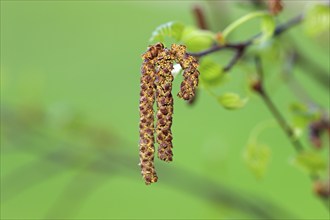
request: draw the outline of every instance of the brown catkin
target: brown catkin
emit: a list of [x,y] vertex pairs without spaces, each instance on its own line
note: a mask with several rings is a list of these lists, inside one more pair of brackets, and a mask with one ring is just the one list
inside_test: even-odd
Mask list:
[[271,14],[276,15],[280,13],[283,9],[283,4],[281,0],[268,0],[268,7]]
[[[173,97],[171,93],[172,89],[173,76],[172,73],[174,61],[180,64],[184,72],[183,74],[184,78],[180,88],[179,97],[189,101],[195,96],[195,90],[198,85],[199,70],[197,70],[198,64],[195,58],[186,53],[186,46],[173,44],[170,50],[164,47],[162,43],[158,43],[149,47],[147,51],[142,55],[143,61],[141,71],[140,112],[140,162],[141,172],[146,184],[157,182],[157,176],[154,165],[155,143],[154,136],[155,130],[157,135],[157,143],[159,144],[158,153],[158,158],[164,161],[169,162],[173,160],[172,143],[172,134],[171,130],[173,110]],[[157,103],[157,116],[156,130],[154,127],[154,115],[153,106],[156,99]]]
[[176,62],[178,62],[181,66],[184,71],[183,76],[184,78],[181,84],[180,89],[180,91],[177,96],[185,100],[190,101],[195,95],[195,90],[198,85],[198,83],[199,71],[197,70],[198,66],[198,63],[196,59],[192,56],[186,53],[186,47],[182,45],[179,45],[173,44],[171,48],[172,55]]
[[140,106],[139,104],[140,112],[140,144],[140,151],[139,155],[140,157],[140,161],[141,173],[144,179],[146,184],[157,182],[157,176],[154,165],[154,155],[155,151],[154,142],[154,116],[153,105],[155,101],[155,80],[156,76],[155,63],[155,59],[159,52],[163,50],[164,46],[160,43],[149,47],[147,51],[142,55],[143,63],[141,68],[140,99]]
[[156,98],[158,110],[157,113],[157,124],[156,129],[157,137],[157,141],[159,145],[158,152],[158,158],[164,161],[169,162],[173,160],[172,143],[172,135],[171,128],[172,124],[173,104],[173,98],[171,93],[172,87],[173,76],[171,72],[173,69],[173,63],[170,51],[168,49],[164,49],[163,51],[158,54],[157,60],[156,65],[157,63],[156,86],[157,86],[156,93]]

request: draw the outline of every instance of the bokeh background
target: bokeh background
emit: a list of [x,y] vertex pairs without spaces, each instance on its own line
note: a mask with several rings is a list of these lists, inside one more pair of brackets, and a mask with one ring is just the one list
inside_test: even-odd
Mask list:
[[[207,92],[200,90],[195,104],[191,107],[175,96],[173,133],[174,137],[174,162],[167,164],[156,160],[159,182],[147,187],[141,177],[138,165],[139,80],[141,60],[140,56],[146,49],[152,31],[161,24],[175,20],[191,25],[196,24],[191,8],[198,4],[206,10],[208,22],[213,30],[221,30],[229,23],[252,10],[243,1],[5,1],[1,0],[1,219],[206,219],[221,218],[228,219],[285,218],[308,219],[328,219],[329,213],[314,193],[308,176],[290,163],[295,153],[285,135],[276,124],[262,133],[260,139],[271,148],[271,160],[264,176],[258,179],[249,171],[242,156],[252,130],[260,123],[273,120],[271,115],[258,97],[254,95],[244,109],[229,111],[221,107]],[[329,48],[328,37],[311,38],[303,34],[303,27],[297,27],[284,34],[293,38],[300,51],[322,69],[329,73]],[[295,68],[295,72],[300,81],[308,90],[310,96],[326,107],[329,103],[328,90],[320,86],[299,68]],[[296,99],[279,76],[274,78],[272,96],[288,119],[288,105]],[[281,21],[291,17],[304,9],[310,1],[285,1],[286,5]],[[223,91],[240,90],[243,86],[241,80],[246,73],[235,67],[231,73],[230,81]],[[180,80],[176,80],[173,91],[177,91]],[[246,27],[239,36],[243,39]]]

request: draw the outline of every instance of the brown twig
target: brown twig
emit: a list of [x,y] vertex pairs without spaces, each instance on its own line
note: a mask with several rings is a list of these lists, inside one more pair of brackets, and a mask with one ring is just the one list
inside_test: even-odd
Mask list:
[[[224,68],[224,72],[228,72],[243,56],[246,50],[246,48],[252,45],[255,39],[261,35],[261,33],[258,34],[245,41],[237,43],[229,43],[222,45],[217,44],[206,50],[199,52],[195,53],[191,53],[189,54],[197,58],[201,58],[202,57],[224,49],[228,49],[233,50],[236,52],[232,59],[230,61],[228,65]],[[304,16],[301,14],[291,19],[287,22],[283,24],[277,26],[275,29],[273,37],[276,37],[280,35],[291,28],[292,27],[298,24],[303,20]]]
[[223,71],[226,72],[228,72],[241,58],[244,54],[246,47],[247,46],[239,46],[241,47],[237,47],[235,54],[230,61],[226,67],[224,67]]
[[[252,86],[253,90],[258,94],[259,94],[262,99],[269,110],[289,139],[292,145],[297,153],[301,153],[304,149],[304,148],[300,140],[294,137],[294,132],[287,122],[284,117],[278,109],[274,102],[273,102],[264,88],[263,75],[264,75],[261,61],[260,57],[256,57],[255,60],[256,70],[259,77],[259,78]],[[313,173],[309,175],[310,179],[314,182],[320,180],[320,176],[316,173]],[[320,197],[322,204],[323,204],[328,208],[329,199],[324,197]]]
[[258,81],[253,84],[253,90],[259,94],[263,100],[267,107],[274,117],[282,129],[288,137],[296,151],[301,152],[304,148],[302,144],[298,139],[294,137],[294,132],[276,106],[269,96],[267,92],[264,88],[263,75],[264,75],[261,61],[260,57],[256,57],[255,60],[256,70],[259,77]]

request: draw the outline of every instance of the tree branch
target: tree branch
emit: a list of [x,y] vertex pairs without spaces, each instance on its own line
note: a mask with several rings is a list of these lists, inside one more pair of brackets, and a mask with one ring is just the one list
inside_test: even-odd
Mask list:
[[236,49],[236,53],[235,54],[232,58],[229,63],[223,70],[224,72],[228,72],[241,58],[244,54],[246,46],[245,48],[245,46],[241,46]]
[[263,84],[263,70],[261,61],[259,57],[256,57],[255,61],[257,74],[259,75],[259,79],[253,86],[254,91],[258,93],[261,97],[269,110],[272,114],[282,129],[286,134],[297,152],[301,152],[304,148],[300,141],[296,138],[294,136],[294,132],[278,109],[265,90]]
[[[194,53],[190,53],[190,55],[195,56],[193,57],[199,58],[224,49],[228,49],[235,50],[236,53],[230,61],[228,65],[224,68],[224,72],[227,72],[241,59],[245,52],[247,47],[248,47],[253,44],[254,40],[262,34],[260,33],[245,41],[237,43],[234,43],[230,44],[230,43],[222,45],[215,45],[208,49],[200,52]],[[298,24],[302,21],[304,16],[302,14],[293,18],[287,22],[283,24],[277,26],[275,29],[273,37],[276,37],[288,30],[292,27]]]

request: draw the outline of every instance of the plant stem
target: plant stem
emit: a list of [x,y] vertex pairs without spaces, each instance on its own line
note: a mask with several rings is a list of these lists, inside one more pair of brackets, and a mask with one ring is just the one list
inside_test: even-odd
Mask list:
[[244,46],[240,47],[238,47],[235,54],[232,58],[229,63],[223,70],[224,72],[228,72],[240,59],[244,54],[245,50],[246,47]]
[[272,114],[282,129],[286,134],[297,152],[301,152],[304,148],[300,141],[294,136],[294,131],[287,122],[267,93],[264,88],[264,84],[263,79],[264,74],[262,65],[260,57],[256,56],[255,59],[255,63],[256,71],[259,77],[258,82],[254,83],[253,87],[254,91],[258,93],[261,97],[269,110]]
[[297,152],[301,152],[304,148],[301,143],[297,138],[295,138],[293,129],[289,126],[285,119],[276,106],[265,91],[263,89],[262,91],[264,92],[258,92],[259,94],[262,98],[267,107],[272,114],[276,120],[288,137],[291,142],[293,146]]
[[[259,77],[258,81],[254,83],[252,87],[253,87],[254,91],[260,95],[265,104],[284,132],[285,132],[297,153],[301,153],[304,149],[304,148],[301,142],[294,136],[294,132],[293,130],[287,122],[267,93],[264,88],[263,77],[264,74],[260,57],[255,57],[255,63],[256,71]],[[320,179],[320,178],[319,174],[315,173],[310,173],[309,178],[314,182]],[[325,205],[328,209],[329,205],[329,199],[320,197],[320,199],[323,205]]]
[[225,29],[222,33],[223,34],[223,38],[226,39],[230,33],[240,26],[244,23],[252,19],[257,17],[261,17],[267,15],[268,15],[268,13],[263,11],[256,11],[258,12],[251,13],[239,19],[232,23],[227,27]]
[[[222,45],[215,45],[208,49],[200,52],[195,53],[191,53],[189,54],[193,56],[199,58],[210,54],[221,50],[226,49],[238,50],[244,47],[245,48],[251,45],[255,39],[261,35],[261,33],[258,34],[245,41],[237,43],[234,43],[230,44],[230,43]],[[303,20],[304,16],[301,14],[291,19],[285,23],[277,26],[275,29],[273,37],[274,37],[278,36],[292,27],[298,24]]]

